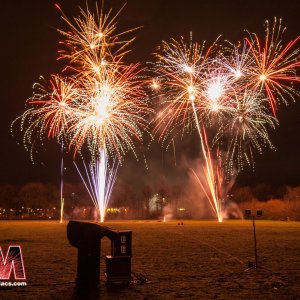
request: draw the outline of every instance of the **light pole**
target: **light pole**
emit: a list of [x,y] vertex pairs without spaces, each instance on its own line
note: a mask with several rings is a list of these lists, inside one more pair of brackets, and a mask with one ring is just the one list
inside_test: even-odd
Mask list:
[[257,246],[256,229],[256,222],[255,224],[256,217],[261,217],[262,215],[262,211],[261,209],[255,210],[257,211],[252,214],[252,213],[250,209],[246,209],[244,213],[246,218],[249,217],[253,218],[252,219],[253,230],[254,248],[254,255],[255,259],[254,268],[258,268],[258,261]]

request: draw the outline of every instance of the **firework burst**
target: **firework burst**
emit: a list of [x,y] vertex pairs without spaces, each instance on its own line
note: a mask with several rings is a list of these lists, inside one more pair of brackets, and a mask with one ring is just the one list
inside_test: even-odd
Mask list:
[[[155,88],[162,100],[163,107],[158,114],[156,126],[154,132],[159,135],[159,140],[165,142],[169,136],[173,138],[178,127],[183,132],[196,128],[199,134],[202,153],[204,159],[203,170],[205,183],[193,170],[195,177],[208,199],[218,219],[222,221],[222,211],[220,187],[220,183],[234,174],[243,170],[244,165],[254,165],[254,152],[262,153],[263,148],[267,147],[274,149],[269,137],[269,129],[274,129],[277,124],[276,113],[278,103],[282,102],[287,103],[286,98],[291,97],[294,101],[299,94],[293,85],[299,81],[296,71],[300,65],[299,49],[296,45],[300,38],[293,39],[285,45],[282,40],[282,36],[285,30],[276,18],[272,27],[266,21],[266,35],[262,42],[257,34],[249,34],[242,43],[234,44],[227,42],[227,47],[218,47],[215,43],[206,51],[196,43],[185,44],[183,38],[178,42],[172,39],[170,43],[163,42],[159,52],[156,56],[157,60],[155,72],[161,86]],[[211,147],[216,145],[226,153],[222,161],[213,158]],[[206,131],[208,129],[217,132],[211,143],[208,142]]]
[[265,27],[265,36],[262,41],[256,33],[250,34],[249,32],[249,37],[245,38],[253,58],[253,67],[248,68],[252,76],[251,82],[253,89],[264,92],[267,96],[269,100],[270,106],[274,115],[276,115],[277,103],[281,101],[287,103],[286,97],[290,97],[295,101],[295,96],[299,96],[299,92],[293,87],[293,83],[300,81],[300,77],[296,75],[296,70],[300,65],[299,57],[300,54],[299,49],[296,45],[300,38],[300,36],[284,44],[282,37],[286,29],[282,24],[282,20],[275,18],[273,24],[266,20]]
[[269,137],[269,129],[275,129],[277,122],[276,118],[271,115],[268,106],[268,99],[262,94],[258,94],[254,91],[250,90],[245,90],[243,94],[235,94],[232,100],[230,101],[226,111],[225,120],[218,129],[213,142],[218,145],[221,139],[227,150],[225,166],[226,166],[226,174],[234,174],[236,167],[238,172],[242,171],[245,164],[249,165],[254,164],[254,151],[262,153],[264,147],[274,148]]
[[[214,48],[213,46],[206,49],[205,42],[201,45],[192,41],[191,38],[187,44],[182,37],[179,41],[172,39],[170,43],[164,42],[156,55],[157,62],[155,66],[154,70],[157,75],[157,79],[163,88],[158,90],[162,99],[163,109],[158,113],[157,124],[154,130],[155,133],[160,132],[159,139],[164,140],[175,131],[176,128],[182,128],[182,132],[191,130],[194,126],[195,111],[193,107],[193,103],[197,103],[203,90],[204,79],[203,74],[208,66],[209,56]],[[157,87],[157,80],[152,85]]]
[[78,85],[72,80],[63,78],[57,75],[52,75],[48,84],[43,77],[40,81],[42,82],[34,84],[34,95],[27,101],[28,109],[12,123],[12,128],[20,120],[20,128],[24,135],[23,141],[26,149],[29,149],[33,144],[36,138],[42,140],[45,138],[55,138],[59,141],[64,138],[68,130],[69,118],[73,112],[73,105],[78,97]]
[[111,158],[121,161],[125,153],[130,150],[135,153],[134,139],[141,140],[147,125],[147,116],[151,111],[147,104],[147,97],[143,88],[143,82],[140,74],[143,70],[136,64],[125,64],[123,58],[129,50],[127,47],[135,38],[126,39],[127,34],[134,30],[118,33],[116,20],[121,10],[113,17],[111,9],[107,14],[103,13],[103,7],[99,10],[97,6],[95,15],[88,10],[80,9],[80,15],[71,21],[62,13],[62,17],[69,27],[69,31],[59,31],[65,39],[60,43],[64,45],[59,58],[64,60],[68,63],[63,70],[71,73],[67,79],[54,75],[50,81],[50,92],[38,84],[38,91],[29,101],[30,108],[21,116],[21,129],[24,133],[24,141],[31,141],[36,135],[41,139],[45,134],[49,138],[65,139],[74,151],[74,160],[77,152],[86,153],[83,148],[90,150],[90,161],[88,169],[84,164],[85,177],[76,163],[76,167],[99,213],[101,221],[104,220],[106,209],[115,179],[118,163],[109,166]]
[[[222,221],[221,207],[215,187],[216,176],[212,161],[210,150],[207,141],[205,129],[201,124],[198,116],[199,106],[203,96],[211,101],[216,103],[222,95],[223,81],[219,80],[214,81],[214,79],[209,82],[205,81],[208,71],[211,67],[209,57],[214,47],[207,48],[206,52],[204,46],[200,47],[197,43],[190,42],[187,46],[182,38],[179,42],[172,40],[170,44],[164,42],[162,48],[162,54],[157,54],[158,60],[158,65],[155,71],[163,84],[165,84],[165,91],[162,95],[166,106],[162,111],[161,118],[158,122],[156,129],[156,133],[162,126],[163,128],[160,138],[165,139],[178,126],[192,128],[196,128],[200,138],[201,148],[205,163],[203,167],[205,174],[206,185],[209,187],[209,194],[206,193],[210,202],[213,206],[220,222]],[[216,104],[212,104],[211,107],[215,108]]]
[[140,71],[135,64],[127,68],[115,66],[115,68],[107,71],[106,76],[100,81],[94,78],[93,80],[83,80],[84,88],[84,92],[78,104],[78,108],[70,118],[70,133],[72,137],[70,144],[74,146],[76,152],[79,148],[80,150],[86,141],[92,153],[96,152],[100,149],[106,148],[111,155],[117,156],[120,161],[123,155],[129,150],[134,151],[134,147],[133,138],[141,140],[146,124],[146,116],[149,111],[145,98],[146,96],[142,88],[142,82],[138,76]]

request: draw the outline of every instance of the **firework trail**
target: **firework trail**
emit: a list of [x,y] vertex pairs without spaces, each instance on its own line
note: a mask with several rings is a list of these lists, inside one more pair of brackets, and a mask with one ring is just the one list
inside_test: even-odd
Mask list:
[[117,168],[118,170],[118,164],[114,162],[109,171],[108,168],[107,156],[105,150],[99,151],[99,157],[89,164],[88,168],[83,160],[85,175],[81,170],[78,165],[74,162],[76,168],[91,198],[93,202],[99,213],[100,222],[104,222],[107,207],[116,178]]
[[64,159],[63,155],[64,151],[64,144],[62,140],[61,145],[61,170],[60,168],[61,174],[59,175],[61,175],[60,192],[61,205],[60,214],[60,223],[63,223],[64,204],[63,191],[63,186],[64,180],[63,182],[64,168]]
[[[202,165],[203,172],[205,180],[205,184],[200,178],[198,173],[193,169],[191,169],[193,175],[199,185],[204,193],[210,204],[213,211],[217,217],[219,222],[223,222],[223,213],[222,206],[224,185],[225,179],[220,161],[221,160],[215,161],[211,156],[211,152],[208,151],[205,160],[205,164]],[[203,130],[206,148],[208,149],[207,139],[204,131]]]

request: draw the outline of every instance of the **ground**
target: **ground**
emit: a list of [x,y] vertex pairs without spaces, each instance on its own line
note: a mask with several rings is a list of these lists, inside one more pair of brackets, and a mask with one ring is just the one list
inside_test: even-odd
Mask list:
[[146,273],[149,282],[144,284],[133,284],[129,288],[108,290],[105,284],[104,269],[104,256],[109,253],[109,240],[102,239],[101,285],[88,297],[86,293],[75,289],[75,285],[77,250],[69,245],[66,235],[66,223],[60,224],[54,221],[1,221],[0,226],[0,245],[5,252],[9,244],[22,245],[27,278],[27,287],[9,288],[0,288],[0,299],[129,299],[300,299],[300,223],[290,222],[257,221],[258,258],[260,269],[248,269],[248,262],[253,260],[253,233],[251,221],[226,221],[220,224],[215,221],[183,221],[183,227],[176,221],[164,222],[150,221],[127,221],[109,222],[104,225],[117,229],[129,229],[133,231],[133,248],[132,271]]

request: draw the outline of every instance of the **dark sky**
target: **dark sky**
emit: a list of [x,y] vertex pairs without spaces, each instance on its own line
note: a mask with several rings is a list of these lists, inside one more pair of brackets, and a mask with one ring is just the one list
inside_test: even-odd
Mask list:
[[[45,0],[17,0],[1,2],[1,78],[1,142],[0,164],[1,168],[0,183],[25,183],[31,181],[58,182],[59,166],[59,147],[53,144],[36,156],[36,165],[32,164],[22,145],[18,145],[21,139],[19,134],[13,138],[10,132],[10,123],[24,110],[25,100],[32,94],[32,85],[41,74],[47,76],[60,72],[61,66],[56,60],[60,35],[54,29],[66,27],[54,5],[55,1]],[[282,17],[288,29],[286,38],[293,38],[300,34],[300,0],[278,1],[271,0],[247,1],[232,1],[212,0],[208,1],[192,0],[128,0],[127,5],[120,18],[120,30],[143,25],[144,27],[137,32],[137,39],[133,46],[133,50],[127,59],[144,63],[150,60],[156,46],[160,44],[161,40],[188,34],[193,31],[194,40],[204,40],[213,41],[220,33],[225,38],[234,41],[240,37],[243,29],[263,33],[263,22],[276,16]],[[279,115],[280,127],[270,135],[277,151],[266,150],[261,156],[257,155],[255,172],[250,168],[240,175],[237,181],[241,184],[255,184],[259,183],[278,184],[300,184],[300,156],[299,152],[300,98],[297,102],[288,107],[282,106]],[[153,145],[147,156],[150,164],[150,172],[145,172],[144,165],[128,157],[120,171],[120,176],[126,176],[128,181],[139,181],[145,183],[155,177],[173,178],[174,174],[185,172],[183,168],[168,165],[166,156],[158,145]],[[68,16],[77,15],[77,5],[85,5],[85,0],[62,0],[57,1]],[[182,160],[183,152],[189,158],[195,158],[190,148],[198,149],[192,138],[186,138],[178,147],[178,161]],[[117,9],[125,2],[120,0],[106,0],[105,6]],[[70,163],[68,170],[69,180],[75,180],[76,175]],[[88,1],[92,8],[94,1]]]

